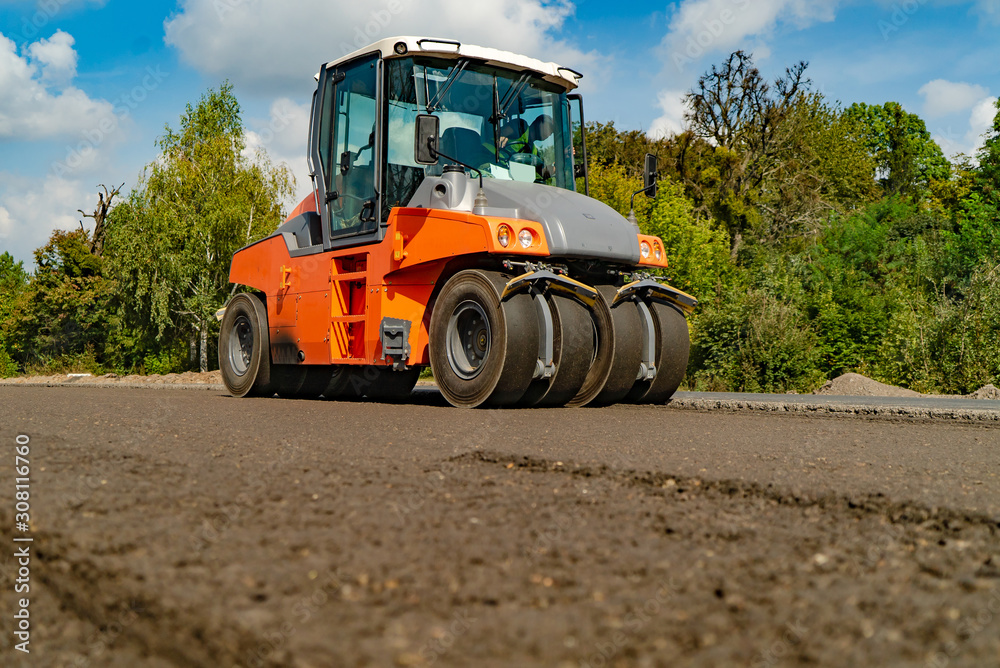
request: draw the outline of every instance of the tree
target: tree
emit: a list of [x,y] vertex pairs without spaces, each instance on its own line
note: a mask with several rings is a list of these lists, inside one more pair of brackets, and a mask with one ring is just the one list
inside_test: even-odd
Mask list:
[[762,215],[757,217],[754,237],[769,244],[797,242],[798,246],[817,235],[831,212],[848,210],[877,199],[878,189],[874,180],[875,164],[869,156],[858,124],[838,109],[828,104],[820,93],[800,93],[789,105],[781,122],[776,125],[772,140],[774,157],[763,164],[759,192],[753,197]]
[[878,178],[887,194],[913,195],[927,189],[935,181],[945,181],[951,176],[951,166],[938,145],[934,142],[923,121],[919,116],[906,112],[898,102],[887,102],[881,106],[856,103],[847,109],[846,114],[857,121],[864,130],[864,139],[870,154],[876,162]]
[[218,326],[213,315],[231,293],[227,274],[234,251],[271,233],[283,218],[281,202],[291,194],[293,178],[286,167],[272,167],[263,151],[252,159],[243,155],[246,145],[240,107],[228,81],[217,90],[209,90],[195,106],[188,104],[176,131],[167,126],[158,144],[162,156],[148,166],[127,200],[113,210],[106,245],[110,273],[116,280],[124,320],[134,326],[149,349],[175,347],[181,342],[198,341],[200,370],[208,370],[209,342]]
[[977,154],[978,166],[975,170],[975,185],[985,198],[990,201],[996,206],[1000,206],[1000,98],[994,103],[997,110],[992,125],[984,135],[984,145]]
[[10,319],[9,344],[12,351],[25,365],[64,356],[87,355],[96,368],[104,351],[111,308],[111,288],[103,275],[103,261],[90,252],[91,238],[87,232],[81,229],[72,231],[55,230],[46,244],[34,252],[36,269],[30,280],[14,301]]
[[[88,214],[83,211],[78,209],[79,213],[86,218],[92,218],[95,223],[95,228],[91,238],[90,252],[99,257],[102,255],[109,210],[113,207],[112,202],[113,198],[119,194],[123,184],[109,191],[105,184],[100,184],[98,185],[105,191],[99,194],[99,201],[93,213]],[[81,228],[84,226],[81,220]]]
[[779,130],[799,93],[807,89],[811,83],[804,75],[808,63],[801,62],[785,70],[785,75],[775,80],[773,86],[766,81],[754,65],[752,55],[743,51],[736,51],[719,67],[713,65],[709,72],[701,76],[696,86],[686,97],[688,108],[685,118],[694,136],[709,141],[715,154],[719,186],[711,206],[713,216],[727,227],[731,240],[731,253],[734,258],[742,242],[744,232],[755,224],[757,210],[754,205],[769,170],[780,154]]
[[9,377],[17,374],[18,366],[11,355],[10,344],[9,340],[14,329],[13,314],[22,294],[28,283],[28,275],[23,266],[23,262],[16,262],[11,254],[6,251],[0,254],[0,377]]

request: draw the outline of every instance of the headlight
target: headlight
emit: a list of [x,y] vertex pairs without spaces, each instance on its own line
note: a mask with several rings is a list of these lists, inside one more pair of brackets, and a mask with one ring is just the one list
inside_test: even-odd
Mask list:
[[643,259],[648,259],[651,251],[649,243],[643,240],[640,244],[640,249],[641,255]]
[[532,244],[534,239],[531,231],[527,229],[522,229],[519,233],[518,237],[519,241],[523,248],[528,249]]
[[662,260],[663,253],[661,248],[658,243],[654,243],[654,255],[656,260],[658,261]]
[[507,225],[503,224],[499,226],[497,236],[498,243],[504,248],[508,247],[510,241],[511,233],[511,229]]

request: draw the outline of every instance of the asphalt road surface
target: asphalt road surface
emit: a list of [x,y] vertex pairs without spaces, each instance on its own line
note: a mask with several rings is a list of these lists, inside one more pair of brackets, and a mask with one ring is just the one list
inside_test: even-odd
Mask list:
[[[487,411],[450,409],[435,392],[419,392],[406,404],[232,398],[219,391],[20,387],[0,387],[0,535],[2,543],[0,666],[146,667],[535,666],[995,666],[1000,664],[1000,426],[996,423],[697,410],[661,407]],[[30,467],[29,526],[16,525],[15,465]],[[28,610],[29,655],[15,649],[22,611]],[[27,437],[27,464],[15,460],[19,434]],[[27,575],[14,552],[28,548]]]

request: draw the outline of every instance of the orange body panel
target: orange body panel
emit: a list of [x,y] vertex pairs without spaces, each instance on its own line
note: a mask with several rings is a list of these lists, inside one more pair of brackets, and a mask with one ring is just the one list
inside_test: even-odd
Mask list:
[[[298,363],[299,350],[305,355],[303,364],[386,364],[381,351],[380,324],[385,317],[411,321],[409,365],[428,365],[429,302],[448,261],[458,256],[495,253],[542,258],[550,253],[539,222],[478,216],[471,213],[399,207],[391,212],[385,236],[382,242],[292,258],[281,236],[270,237],[236,253],[231,264],[230,282],[252,287],[266,294],[272,360],[276,363]],[[501,247],[496,236],[501,224],[507,224],[513,233],[507,248]],[[532,244],[526,249],[518,242],[517,235],[525,228],[532,233]],[[293,215],[314,209],[311,196],[301,203]]]

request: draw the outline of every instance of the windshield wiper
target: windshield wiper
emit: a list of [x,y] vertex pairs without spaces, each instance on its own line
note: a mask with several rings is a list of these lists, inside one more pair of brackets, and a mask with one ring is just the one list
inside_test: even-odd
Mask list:
[[515,84],[511,86],[499,104],[499,110],[495,114],[494,123],[507,117],[507,111],[515,100],[519,98],[521,93],[527,84],[531,75],[528,73],[524,73]]
[[[429,101],[426,108],[428,113],[433,113],[443,101],[444,97],[462,72],[466,68],[469,63],[469,59],[460,59],[445,81],[443,87],[439,87],[434,99]],[[426,83],[426,72],[425,74],[425,85]]]

